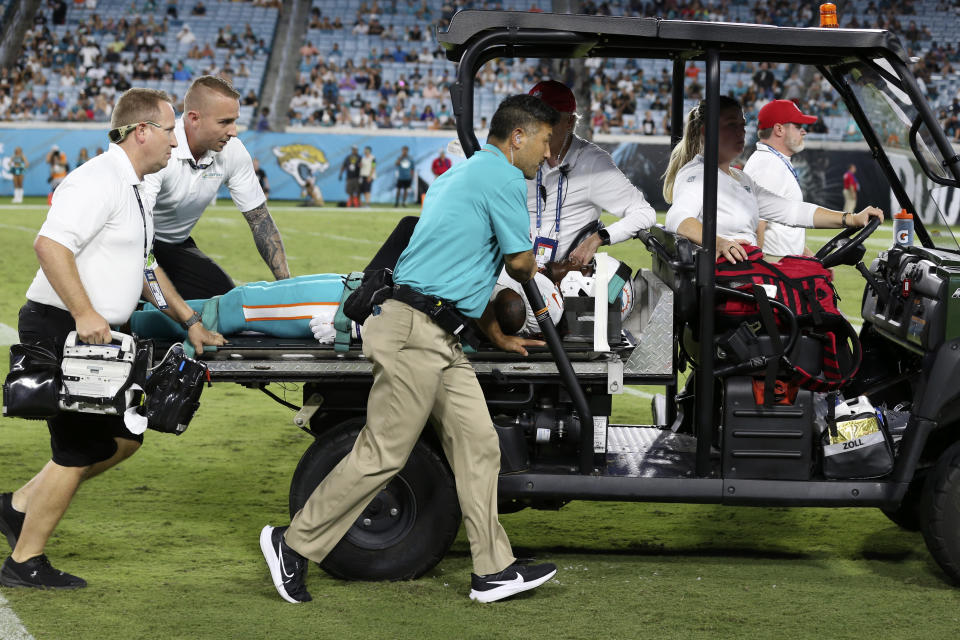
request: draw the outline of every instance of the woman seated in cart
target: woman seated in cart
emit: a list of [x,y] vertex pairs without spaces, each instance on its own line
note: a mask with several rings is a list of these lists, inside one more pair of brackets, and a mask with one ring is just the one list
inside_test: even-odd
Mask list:
[[[855,214],[826,209],[815,204],[788,200],[761,187],[742,171],[730,165],[743,152],[745,141],[745,119],[739,102],[727,96],[721,96],[719,102],[718,131],[718,180],[717,185],[716,250],[718,258],[722,257],[732,263],[747,259],[747,252],[743,245],[757,245],[757,227],[760,220],[769,220],[796,227],[837,228],[866,226],[871,216],[883,220],[883,212],[872,205]],[[666,214],[666,229],[702,245],[704,159],[703,155],[706,103],[702,100],[688,115],[681,142],[673,149],[664,179],[663,196],[671,206]]]

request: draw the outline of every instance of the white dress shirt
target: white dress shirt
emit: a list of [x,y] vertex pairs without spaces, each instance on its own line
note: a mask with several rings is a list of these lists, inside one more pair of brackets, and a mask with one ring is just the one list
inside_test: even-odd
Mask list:
[[[142,214],[134,189],[141,184],[125,151],[111,142],[106,153],[91,159],[68,174],[54,192],[51,206],[39,234],[60,244],[73,252],[82,285],[94,309],[112,325],[119,325],[127,321],[138,303],[143,286],[145,261],[145,245],[152,248],[153,222],[148,209]],[[25,296],[32,301],[68,310],[49,282],[43,270],[39,269]]]
[[[730,240],[744,239],[755,245],[757,240],[756,231],[759,219],[776,221],[791,226],[811,227],[817,205],[787,200],[759,186],[747,175],[736,169],[731,169],[731,176],[718,169],[717,210],[717,235]],[[668,231],[675,232],[682,221],[688,218],[693,218],[703,223],[703,191],[704,163],[702,155],[698,155],[678,171],[673,188],[673,203],[667,213],[665,224]]]
[[[757,150],[750,157],[742,170],[756,183],[768,190],[786,199],[797,202],[803,202],[803,195],[797,178],[791,169],[793,163],[783,154],[779,154],[762,142],[757,142]],[[769,221],[765,230],[763,252],[771,256],[802,255],[805,247],[805,229],[787,226],[777,222]]]
[[[537,226],[537,179],[527,181],[528,193],[527,201],[531,222],[531,239],[540,236],[558,240],[556,259],[561,259],[575,248],[571,243],[586,225],[599,219],[602,209],[622,219],[606,228],[610,236],[611,244],[622,242],[634,236],[637,231],[650,227],[656,222],[655,211],[642,194],[622,173],[608,153],[596,145],[573,134],[568,151],[559,166],[551,168],[545,162],[541,169],[541,182],[546,195],[546,203],[541,199],[541,225]],[[559,232],[556,227],[558,184],[564,172]]]
[[166,167],[158,173],[144,176],[144,205],[153,211],[156,227],[156,240],[173,244],[185,241],[209,204],[214,200],[221,185],[226,185],[235,204],[241,212],[247,212],[265,203],[266,199],[253,168],[252,159],[239,138],[232,138],[220,152],[209,151],[195,163],[188,144],[182,117],[176,121],[175,131],[178,142]]

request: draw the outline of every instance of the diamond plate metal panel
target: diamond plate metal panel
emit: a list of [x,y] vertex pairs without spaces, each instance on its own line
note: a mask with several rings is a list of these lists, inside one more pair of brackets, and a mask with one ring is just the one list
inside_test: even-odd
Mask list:
[[626,362],[624,370],[624,375],[673,375],[673,327],[674,307],[673,292],[658,278],[645,268],[641,273],[648,286],[647,295],[638,302],[643,303],[654,302],[646,323],[642,328],[642,332],[638,337],[638,344]]
[[683,477],[690,476],[695,466],[696,450],[696,440],[690,436],[650,427],[610,426],[607,431],[608,440],[607,451],[607,469],[609,473],[631,477]]
[[[206,361],[213,377],[251,377],[262,376],[266,378],[273,376],[289,379],[301,376],[305,379],[351,375],[372,375],[373,364],[365,359],[332,359],[307,361],[290,359],[264,360],[231,359]],[[473,361],[473,366],[477,373],[483,375],[498,370],[505,376],[530,377],[558,377],[558,370],[554,362]],[[611,354],[603,359],[585,362],[573,362],[572,366],[578,378],[598,378],[607,380],[609,366],[619,367],[620,363],[616,356]]]

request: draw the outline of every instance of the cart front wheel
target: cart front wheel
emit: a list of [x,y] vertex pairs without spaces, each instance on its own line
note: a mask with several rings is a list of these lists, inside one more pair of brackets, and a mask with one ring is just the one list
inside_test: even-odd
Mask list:
[[935,466],[930,472],[924,484],[921,506],[922,520],[922,531],[927,547],[938,564],[954,583],[960,585],[960,442],[956,442],[940,456]]

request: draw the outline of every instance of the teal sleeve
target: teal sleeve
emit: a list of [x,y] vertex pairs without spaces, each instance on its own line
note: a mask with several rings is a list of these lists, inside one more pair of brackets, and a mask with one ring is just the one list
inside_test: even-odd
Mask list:
[[504,255],[508,255],[527,251],[532,249],[529,230],[529,215],[527,209],[527,195],[526,182],[521,176],[511,180],[500,188],[496,188],[490,195],[490,205],[489,212],[493,229],[499,246]]

